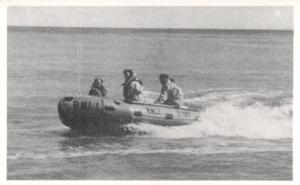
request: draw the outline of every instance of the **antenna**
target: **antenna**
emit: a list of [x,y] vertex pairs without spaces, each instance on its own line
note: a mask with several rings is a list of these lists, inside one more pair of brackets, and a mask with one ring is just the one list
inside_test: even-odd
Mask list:
[[80,37],[78,44],[77,42],[76,53],[76,66],[77,70],[76,68],[77,72],[77,86],[78,94],[81,95],[80,86],[80,73],[79,69],[80,71],[79,65],[80,59],[81,43],[81,34],[80,32],[79,39]]

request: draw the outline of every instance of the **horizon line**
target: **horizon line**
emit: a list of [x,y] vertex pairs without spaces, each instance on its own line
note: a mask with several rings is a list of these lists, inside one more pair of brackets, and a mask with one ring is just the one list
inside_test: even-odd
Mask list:
[[270,29],[248,28],[247,29],[243,28],[156,28],[152,27],[148,28],[144,27],[89,27],[61,26],[38,26],[18,25],[7,25],[7,28],[31,28],[42,29],[46,28],[55,29],[92,29],[115,30],[160,30],[164,31],[181,30],[191,31],[194,30],[194,31],[201,30],[213,30],[232,31],[257,31],[294,31],[294,29]]

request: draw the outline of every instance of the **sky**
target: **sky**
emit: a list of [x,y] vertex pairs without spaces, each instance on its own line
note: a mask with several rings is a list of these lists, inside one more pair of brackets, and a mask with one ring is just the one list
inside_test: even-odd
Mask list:
[[289,6],[234,6],[230,7],[226,6],[215,6],[205,7],[201,6],[195,7],[176,6],[170,7],[128,7],[69,7],[58,6],[54,7],[30,7],[10,6],[7,11],[7,20],[9,26],[41,26],[76,27],[102,27],[125,28],[173,28],[216,29],[293,29],[293,7]]

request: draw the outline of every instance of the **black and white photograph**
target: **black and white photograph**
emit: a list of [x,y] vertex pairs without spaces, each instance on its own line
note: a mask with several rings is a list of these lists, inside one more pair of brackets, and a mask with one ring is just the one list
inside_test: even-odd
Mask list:
[[213,180],[272,181],[293,181],[293,117],[294,5],[202,6],[92,6],[33,6],[24,4],[20,6],[13,5],[7,6],[7,123],[7,144],[6,165],[6,181],[17,180],[164,180],[172,181],[191,180],[196,181]]

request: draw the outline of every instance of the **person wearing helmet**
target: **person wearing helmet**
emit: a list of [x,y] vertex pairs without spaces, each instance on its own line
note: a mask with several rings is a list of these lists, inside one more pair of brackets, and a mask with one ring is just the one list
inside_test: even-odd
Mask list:
[[104,85],[104,81],[101,79],[96,78],[93,83],[89,91],[89,95],[92,96],[105,97],[107,95],[107,91]]
[[143,84],[141,80],[137,79],[136,75],[131,69],[127,69],[123,71],[124,79],[125,77],[125,82],[122,84],[123,88],[123,95],[125,99],[125,101],[131,102],[135,101],[136,102],[140,102],[144,101],[143,92]]
[[160,74],[159,79],[162,86],[161,93],[155,103],[160,103],[177,107],[182,107],[183,101],[183,94],[181,88],[173,82],[172,82],[167,74]]

